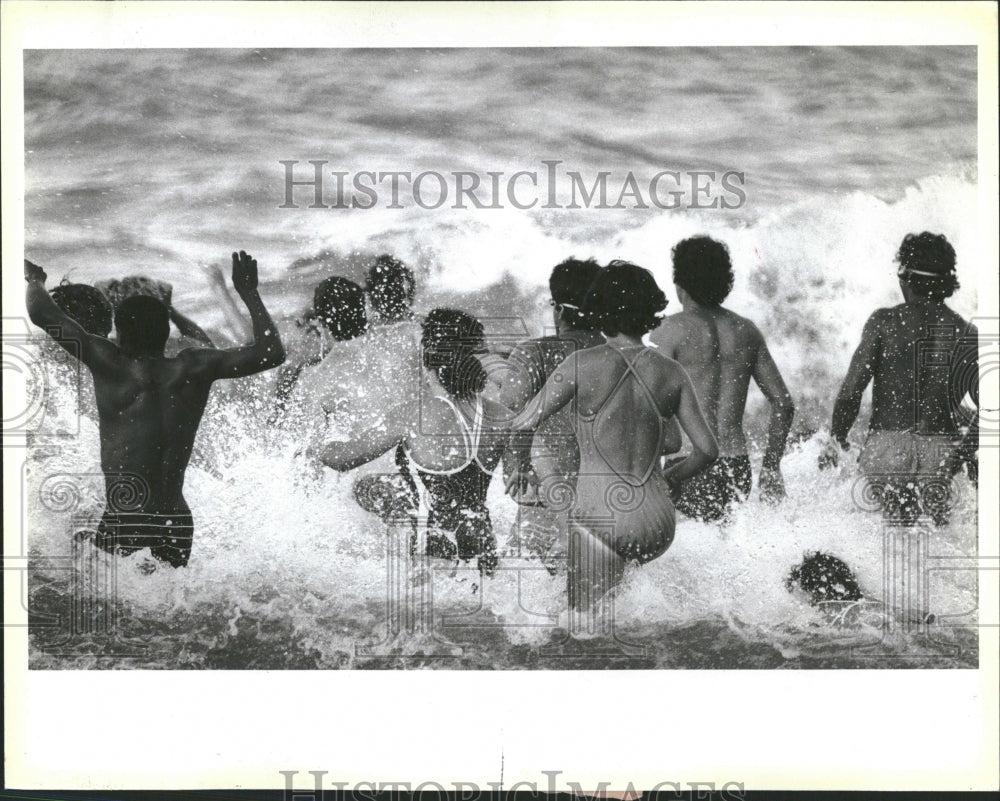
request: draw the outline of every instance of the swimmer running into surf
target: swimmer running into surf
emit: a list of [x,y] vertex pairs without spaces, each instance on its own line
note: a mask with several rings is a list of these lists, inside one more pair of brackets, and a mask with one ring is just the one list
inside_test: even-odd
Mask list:
[[[434,309],[423,322],[421,346],[425,388],[417,415],[410,417],[394,416],[381,425],[360,433],[348,441],[332,441],[315,446],[310,450],[322,463],[338,471],[350,471],[395,449],[413,515],[421,509],[427,512],[427,555],[468,561],[475,558],[481,571],[489,574],[497,563],[496,544],[486,503],[487,490],[507,442],[509,413],[502,406],[482,397],[487,375],[475,355],[486,348],[482,323],[464,312],[450,309]],[[395,508],[395,502],[389,498],[384,507]],[[379,506],[378,500],[370,501],[373,509]]]
[[107,505],[94,542],[105,551],[126,554],[149,547],[154,557],[177,568],[188,564],[194,528],[191,513],[182,493],[184,477],[199,424],[214,380],[250,375],[279,365],[285,357],[281,341],[257,292],[257,262],[243,252],[233,254],[233,284],[250,311],[255,341],[249,346],[228,350],[190,348],[171,358],[163,355],[169,331],[169,311],[160,299],[141,294],[123,300],[114,313],[118,344],[88,332],[58,307],[44,287],[45,271],[25,259],[26,303],[31,320],[89,368],[93,377],[99,418],[102,469],[105,476]]
[[831,432],[833,441],[820,458],[820,468],[838,464],[840,449],[849,450],[848,434],[857,417],[865,388],[872,382],[872,409],[867,438],[858,460],[869,480],[881,486],[882,513],[889,519],[912,525],[923,512],[930,515],[938,525],[949,520],[948,482],[966,463],[970,479],[977,481],[978,415],[974,417],[964,437],[959,427],[966,395],[977,408],[979,403],[978,330],[943,303],[959,288],[955,251],[944,236],[925,232],[905,236],[897,254],[899,286],[905,301],[893,307],[876,310],[867,321],[834,406]]
[[[597,276],[584,306],[595,318],[608,341],[603,345],[570,354],[554,371],[543,388],[511,425],[515,435],[512,446],[521,465],[506,482],[509,493],[532,478],[530,472],[531,435],[541,423],[572,402],[580,456],[579,475],[569,514],[568,589],[570,608],[589,611],[620,581],[627,562],[646,563],[664,553],[674,540],[675,516],[668,480],[676,482],[692,477],[712,463],[718,455],[718,445],[703,416],[692,384],[681,364],[642,344],[642,337],[659,324],[659,315],[668,301],[647,269],[615,260]],[[675,416],[693,444],[693,452],[663,475],[659,461],[669,434],[667,423]]]
[[[591,318],[582,311],[587,292],[601,269],[597,261],[570,258],[553,267],[549,280],[555,334],[524,341],[517,344],[507,359],[499,401],[514,413],[519,413],[538,393],[554,370],[573,352],[604,344],[604,338]],[[531,453],[532,468],[538,478],[537,490],[514,497],[520,504],[516,526],[520,541],[543,558],[565,527],[565,509],[561,508],[558,497],[562,488],[572,489],[575,484],[580,459],[571,408],[566,407],[540,425],[533,438]],[[513,467],[513,459],[505,459],[506,475]]]
[[733,503],[747,499],[753,484],[743,421],[750,379],[754,379],[771,406],[768,440],[759,479],[762,498],[773,502],[785,495],[780,465],[794,414],[794,404],[758,326],[721,305],[732,289],[734,276],[727,246],[710,238],[701,236],[680,241],[673,249],[673,279],[684,311],[666,318],[650,339],[664,355],[679,362],[689,373],[710,428],[718,439],[720,458],[709,470],[681,484],[675,501],[678,509],[689,516],[708,521],[721,520]]

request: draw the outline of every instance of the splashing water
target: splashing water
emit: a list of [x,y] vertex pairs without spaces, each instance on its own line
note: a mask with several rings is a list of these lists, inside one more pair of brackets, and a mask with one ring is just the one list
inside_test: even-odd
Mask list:
[[[45,419],[29,452],[25,491],[30,536],[31,667],[269,668],[426,667],[948,667],[977,665],[975,572],[934,570],[925,599],[938,624],[920,624],[883,574],[900,547],[860,499],[855,466],[823,474],[815,466],[836,390],[869,313],[899,300],[892,258],[904,233],[943,231],[956,248],[962,288],[948,303],[966,318],[976,314],[975,51],[943,48],[604,51],[595,61],[578,52],[329,53],[284,51],[271,57],[218,51],[26,54],[26,250],[57,279],[61,267],[90,282],[140,272],[175,282],[174,303],[209,330],[223,326],[219,306],[194,267],[243,246],[261,260],[261,294],[270,309],[289,314],[305,306],[316,283],[334,272],[359,279],[366,256],[389,250],[416,268],[419,311],[447,303],[486,317],[488,331],[537,335],[550,323],[545,284],[552,265],[568,256],[628,259],[652,269],[674,308],[669,248],[683,237],[704,232],[728,243],[737,277],[728,305],[758,323],[796,401],[798,438],[782,464],[789,498],[772,508],[753,495],[724,527],[680,519],[674,544],[662,558],[628,572],[613,601],[616,639],[564,640],[565,579],[514,555],[492,579],[446,565],[404,565],[392,554],[400,534],[356,506],[351,493],[354,474],[312,474],[296,454],[302,442],[267,425],[269,376],[217,384],[202,422],[184,489],[196,523],[191,563],[180,571],[151,565],[147,552],[114,559],[86,544],[72,545],[72,532],[96,524],[104,503],[92,391],[50,358]],[[743,209],[548,212],[515,210],[282,211],[281,158],[331,158],[331,169],[441,169],[440,153],[452,154],[447,169],[522,169],[551,154],[588,175],[607,168],[700,168],[714,162],[746,170],[748,202]],[[839,556],[855,571],[867,600],[823,610],[784,586],[793,565],[815,549]],[[976,555],[976,490],[961,476],[951,525],[923,532],[928,558],[959,565]],[[758,467],[767,424],[764,399],[752,389],[746,420],[752,458]],[[487,500],[502,547],[518,513],[495,480]],[[439,88],[457,75],[482,91],[444,97]],[[48,481],[71,473],[75,490],[55,501]],[[388,457],[364,470],[392,471]],[[915,108],[948,109],[924,120]],[[787,120],[796,119],[801,136],[788,137]],[[847,135],[869,125],[880,137]]]

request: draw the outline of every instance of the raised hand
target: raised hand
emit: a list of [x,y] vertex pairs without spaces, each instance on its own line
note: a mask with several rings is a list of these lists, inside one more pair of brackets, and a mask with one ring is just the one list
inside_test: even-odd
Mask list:
[[232,254],[232,278],[234,288],[241,296],[246,293],[256,291],[258,283],[257,261],[243,251]]
[[47,279],[47,276],[43,269],[39,266],[26,259],[24,261],[24,277],[26,281],[37,281],[44,284]]

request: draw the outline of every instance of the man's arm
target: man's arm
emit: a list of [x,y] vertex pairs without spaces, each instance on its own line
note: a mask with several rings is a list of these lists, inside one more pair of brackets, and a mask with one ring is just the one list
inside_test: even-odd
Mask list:
[[975,412],[966,432],[950,456],[943,468],[950,478],[959,472],[963,463],[967,464],[967,469],[970,480],[978,487],[978,458],[980,386],[979,375],[979,343],[978,330],[975,325],[969,324],[968,328],[959,341],[954,356],[952,369],[950,375],[951,387],[949,392],[953,417],[960,418],[963,410],[962,405],[967,396],[975,407]]
[[192,349],[182,352],[181,357],[194,361],[196,369],[203,373],[209,380],[247,376],[278,366],[284,362],[285,352],[277,330],[257,291],[257,261],[244,252],[232,253],[234,287],[247,307],[251,317],[254,340],[249,346],[223,350]]
[[762,496],[766,500],[776,500],[785,496],[783,480],[780,471],[780,463],[784,453],[788,435],[794,418],[795,408],[792,398],[761,334],[757,330],[756,335],[760,338],[752,374],[754,380],[768,401],[771,409],[768,432],[768,442],[762,465],[759,481]]
[[105,338],[90,335],[74,320],[65,314],[50,296],[44,285],[47,276],[42,268],[25,259],[26,305],[31,321],[45,330],[57,343],[94,372],[105,373],[111,369],[119,354],[117,347]]
[[505,480],[505,487],[508,493],[526,490],[529,479],[531,445],[534,432],[543,422],[557,412],[573,399],[576,391],[576,380],[578,353],[573,353],[560,364],[548,379],[542,388],[513,419],[510,424],[512,436],[508,452],[511,458],[512,470]]
[[837,397],[834,408],[831,429],[832,436],[844,449],[848,448],[847,436],[857,417],[864,391],[873,378],[879,340],[878,331],[878,317],[877,312],[869,318],[864,327],[861,341],[853,356],[846,376]]
[[218,265],[214,264],[206,268],[210,286],[223,311],[226,320],[233,333],[236,342],[244,342],[249,339],[252,333],[251,329],[237,307],[226,285],[225,278],[221,269]]
[[691,442],[693,450],[686,458],[664,472],[668,483],[674,485],[697,474],[713,463],[718,457],[718,444],[702,413],[693,385],[685,370],[678,364],[681,384],[680,397],[676,414],[678,421]]
[[839,451],[837,446],[844,450],[850,449],[847,437],[857,417],[864,391],[872,379],[879,345],[878,327],[879,323],[879,311],[870,316],[863,329],[861,341],[853,356],[846,376],[842,384],[834,405],[831,427],[831,440],[820,455],[818,463],[820,469],[835,467],[839,461]]

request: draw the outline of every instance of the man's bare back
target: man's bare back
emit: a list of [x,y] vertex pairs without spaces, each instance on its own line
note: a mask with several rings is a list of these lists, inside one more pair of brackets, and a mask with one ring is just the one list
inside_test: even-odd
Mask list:
[[731,502],[749,494],[752,484],[743,420],[750,380],[754,379],[771,406],[768,440],[759,482],[764,499],[775,500],[785,495],[779,466],[794,413],[794,404],[763,337],[755,323],[721,306],[733,283],[732,267],[726,246],[707,237],[696,237],[680,242],[673,250],[675,285],[684,311],[666,318],[650,339],[667,357],[675,359],[688,371],[706,418],[719,443],[720,458],[710,470],[685,488],[677,506],[687,514],[709,520],[719,519]]
[[943,303],[920,299],[914,299],[891,308],[880,309],[873,313],[863,329],[862,340],[854,355],[836,403],[832,432],[835,439],[845,445],[848,432],[857,416],[865,387],[873,381],[870,431],[911,431],[922,434],[954,434],[958,432],[956,413],[962,398],[956,397],[957,375],[963,372],[974,373],[977,354],[974,348],[963,347],[963,342],[977,342],[977,330]]
[[[233,255],[233,283],[249,309],[253,321],[254,341],[250,346],[228,350],[187,349],[175,357],[164,357],[163,348],[168,331],[167,309],[159,300],[143,296],[124,301],[116,313],[119,343],[88,334],[56,306],[44,288],[45,273],[26,260],[27,306],[32,322],[55,332],[53,338],[90,368],[94,381],[99,420],[102,468],[105,474],[108,504],[101,527],[111,549],[128,551],[157,540],[152,531],[166,530],[190,549],[190,511],[182,493],[185,472],[212,383],[218,379],[246,376],[281,364],[285,354],[276,330],[257,293],[257,262],[243,252]],[[153,547],[153,554],[176,565],[187,562],[187,553],[182,546],[164,555],[164,548]]]
[[690,375],[707,421],[717,436],[721,457],[747,454],[746,440],[742,424],[749,383],[756,372],[768,369],[769,354],[761,334],[752,322],[726,309],[720,308],[686,311],[666,318],[659,328],[651,334],[651,341],[658,346],[663,354],[681,363]]
[[872,415],[859,463],[867,478],[877,487],[883,514],[896,523],[913,525],[922,513],[930,515],[936,524],[943,525],[949,520],[951,502],[947,482],[967,463],[969,479],[977,482],[978,414],[962,436],[958,420],[966,394],[978,408],[978,331],[944,304],[958,287],[955,250],[943,235],[926,232],[905,235],[896,256],[897,275],[905,303],[875,311],[865,324],[860,341],[835,402],[831,430],[832,439],[818,461],[821,469],[839,464],[839,448],[849,449],[848,435],[858,415],[865,387],[872,382]]

